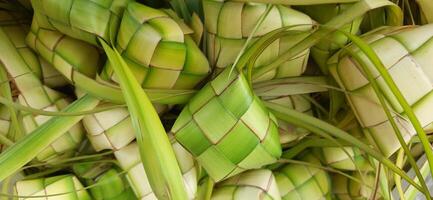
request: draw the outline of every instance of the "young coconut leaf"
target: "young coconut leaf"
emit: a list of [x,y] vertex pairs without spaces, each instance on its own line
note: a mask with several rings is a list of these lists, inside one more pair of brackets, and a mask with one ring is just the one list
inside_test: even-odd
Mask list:
[[101,39],[100,40],[106,53],[117,76],[129,110],[135,131],[141,159],[144,169],[148,172],[147,176],[150,184],[156,196],[160,199],[178,199],[182,200],[187,199],[187,195],[179,167],[176,162],[174,153],[162,124],[156,112],[147,96],[143,90],[132,72],[121,56],[117,51],[112,49]]
[[[322,72],[327,73],[327,65],[326,61],[337,51],[343,46],[349,42],[347,36],[346,38],[343,34],[338,32],[333,34],[325,39],[321,41],[311,48],[311,53],[312,57],[316,63],[320,66]],[[324,24],[331,20],[336,16],[340,14],[350,7],[352,3],[343,4],[339,3],[334,4],[326,4],[316,5],[300,6],[296,8],[305,13],[320,24]],[[355,19],[351,22],[338,29],[340,30],[352,33],[353,34],[357,34],[362,20],[362,16]]]
[[73,166],[74,172],[80,178],[84,179],[83,184],[88,187],[88,190],[94,200],[122,200],[137,199],[133,191],[129,185],[124,174],[120,172],[122,171],[115,167],[111,167],[111,163],[89,163],[81,164],[76,164]]
[[[129,182],[137,197],[141,199],[155,200],[157,199],[148,181],[147,174],[141,162],[137,144],[136,143],[132,143],[127,146],[122,148],[114,153],[122,169],[127,172],[126,177]],[[188,195],[188,199],[195,199],[196,195],[197,187],[197,181],[198,171],[195,165],[192,155],[187,151],[178,143],[172,137],[172,146],[176,155],[176,158],[180,168],[183,176],[183,180],[186,187],[186,191]]]

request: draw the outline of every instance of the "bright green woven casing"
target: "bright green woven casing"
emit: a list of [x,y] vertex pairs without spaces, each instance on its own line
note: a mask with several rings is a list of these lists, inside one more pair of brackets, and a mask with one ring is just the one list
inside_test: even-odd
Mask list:
[[26,42],[29,46],[50,63],[65,77],[73,84],[76,82],[83,81],[84,76],[95,78],[97,72],[102,63],[102,59],[97,48],[94,46],[82,41],[72,38],[54,30],[42,29],[36,19],[38,14],[35,14],[30,31],[26,38]]
[[[332,174],[332,191],[335,196],[334,198],[338,200],[371,200],[373,191],[370,187],[374,187],[375,183],[375,176],[373,172],[366,173],[362,175],[356,172],[352,172],[350,175],[358,179],[363,181],[363,183],[359,183],[339,174]],[[378,190],[374,199],[380,199],[381,197],[380,190]]]
[[120,170],[117,170],[113,168],[100,175],[96,177],[92,180],[86,180],[86,186],[96,185],[95,187],[91,187],[89,190],[94,200],[125,200],[136,199],[135,195],[123,174],[120,174]]
[[228,67],[215,79],[210,82],[199,91],[190,101],[185,107],[177,119],[172,129],[172,131],[179,142],[196,157],[200,165],[204,167],[210,176],[217,181],[236,175],[248,169],[259,168],[267,164],[275,162],[281,155],[281,147],[279,143],[278,128],[273,115],[268,112],[258,97],[253,94],[244,76],[238,74],[234,71],[229,78],[230,71]]
[[[433,120],[430,110],[433,106],[433,71],[431,65],[431,59],[433,56],[433,25],[427,25],[419,27],[396,27],[388,29],[381,29],[375,32],[369,34],[364,37],[377,54],[407,101],[411,106],[422,126],[429,130]],[[362,127],[364,127],[371,137],[376,145],[386,156],[390,156],[402,146],[399,143],[392,127],[372,87],[358,63],[351,57],[342,52],[329,59],[330,71],[341,87],[348,91],[347,98]],[[361,56],[378,83],[386,100],[387,104],[395,113],[399,113],[400,115],[393,114],[398,127],[403,135],[405,141],[409,141],[415,132],[410,122],[404,115],[403,110],[398,102],[374,66],[359,49],[352,45],[351,47],[357,54]]]
[[[265,101],[278,104],[308,115],[313,115],[313,113],[310,101],[300,95],[291,95],[289,96],[285,96],[269,99],[266,98]],[[288,145],[293,144],[299,141],[303,138],[310,133],[310,132],[305,129],[294,126],[291,124],[281,120],[278,120],[278,127],[280,135],[280,143]]]
[[[191,33],[190,29],[178,19],[175,16],[171,17],[172,11],[157,10],[137,3],[130,3],[125,11],[120,27],[117,39],[116,47],[132,71],[143,88],[152,88],[165,89],[169,88],[182,89],[187,89],[195,87],[199,82],[209,74],[210,68],[207,59],[188,34]],[[118,82],[113,70],[108,64],[103,73],[114,81]]]
[[349,171],[360,170],[364,171],[367,170],[372,170],[372,169],[369,163],[365,158],[365,154],[358,149],[353,147],[344,147],[344,151],[341,147],[324,147],[320,149],[323,159],[323,164],[337,169],[344,170],[351,170]]
[[[44,198],[18,198],[21,199],[51,199],[74,200],[92,200],[91,196],[90,196],[76,177],[72,175],[62,175],[48,178],[44,178],[27,180],[20,181],[15,184],[15,195],[24,196],[36,196],[55,195],[55,196],[52,196]],[[55,194],[60,194],[56,195]]]
[[[330,178],[326,171],[319,168],[307,166],[302,164],[288,164],[275,171],[274,173],[282,199],[285,200],[315,200],[328,199],[326,198],[329,194],[331,189],[331,185]],[[304,161],[314,165],[320,165],[320,161],[316,158],[309,154],[303,157]]]
[[214,200],[280,200],[280,194],[274,176],[270,170],[262,169],[257,169],[244,172],[236,176],[226,180],[216,185],[213,191],[211,199]]
[[[139,155],[138,145],[134,142],[122,148],[114,153],[116,158],[119,162],[120,166],[123,170],[127,172],[126,176],[129,183],[134,191],[136,196],[140,199],[151,200],[158,200],[153,192],[147,177]],[[184,183],[186,187],[188,196],[191,200],[195,198],[197,189],[197,180],[198,172],[196,167],[195,167],[193,158],[189,152],[184,149],[181,145],[172,139],[171,141],[173,149],[175,154],[181,171],[183,175]]]
[[[266,9],[266,4],[236,2],[232,1],[208,0],[202,0],[205,18],[204,24],[206,28],[207,54],[212,67],[216,67],[216,73],[220,73],[222,69],[234,63],[236,58],[245,44],[247,39],[251,33]],[[304,14],[285,6],[276,5],[272,9],[253,36],[253,41],[273,30],[287,26],[301,25],[291,29],[306,31],[311,29],[312,24],[312,20]],[[275,70],[271,71],[259,78],[259,80],[269,79],[281,77],[298,76],[304,72],[308,60],[309,50],[305,51],[284,63]],[[271,44],[259,57],[256,63],[255,67],[259,67],[268,64],[304,37],[293,35],[288,37],[284,37]]]
[[[312,57],[316,62],[322,69],[326,69],[326,63],[329,57],[343,46],[348,43],[348,38],[341,33],[335,33],[330,36],[319,42],[319,43],[312,47],[311,52]],[[324,24],[332,19],[341,13],[353,4],[324,4],[322,5],[300,6],[299,9],[321,24]],[[353,21],[353,22],[342,27],[340,30],[355,34],[358,32],[362,21],[362,17]]]
[[117,32],[121,17],[128,2],[133,0],[49,0],[31,0],[35,13],[37,13],[36,18],[40,26],[46,29],[57,30],[74,38],[88,42],[95,45],[98,45],[98,37],[102,38],[106,41],[111,41]]
[[[23,105],[38,109],[49,111],[58,111],[68,105],[68,100],[65,99],[62,94],[43,85],[39,78],[33,73],[32,69],[39,65],[38,58],[30,49],[25,46],[25,35],[20,26],[2,26],[0,32],[0,36],[2,40],[2,48],[7,49],[3,51],[2,56],[0,59],[2,63],[1,67],[4,67],[12,78],[19,92],[18,101]],[[74,126],[65,134],[59,138],[47,148],[37,156],[37,160],[46,160],[60,155],[65,156],[77,148],[83,137],[84,131],[80,123]],[[35,115],[28,113],[23,113],[19,116],[22,117],[23,127],[26,134],[30,133],[40,125],[50,119],[50,116]]]

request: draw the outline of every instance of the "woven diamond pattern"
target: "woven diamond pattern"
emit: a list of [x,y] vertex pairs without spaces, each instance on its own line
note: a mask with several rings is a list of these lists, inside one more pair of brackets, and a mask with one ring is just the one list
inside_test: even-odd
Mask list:
[[57,30],[74,38],[88,42],[95,45],[98,45],[98,37],[102,38],[106,41],[111,41],[110,34],[115,34],[117,31],[123,11],[126,6],[132,0],[64,0],[60,1],[56,0],[31,0],[34,11],[38,14],[34,16],[42,28],[53,30]]
[[98,68],[101,67],[102,59],[97,48],[94,46],[85,42],[67,36],[57,31],[41,28],[35,17],[39,14],[35,14],[30,31],[26,38],[26,43],[35,51],[51,64],[65,77],[73,84],[78,81],[83,81],[84,77],[95,78]]
[[[235,60],[255,26],[266,9],[266,4],[213,0],[203,0],[203,6],[205,18],[204,25],[205,23],[207,38],[207,54],[212,66],[216,68],[216,73],[220,73],[222,69],[234,63]],[[253,41],[273,30],[286,26],[303,25],[292,28],[295,30],[307,30],[311,29],[312,20],[306,15],[288,7],[276,5],[267,16],[253,36]],[[259,80],[269,79],[282,77],[297,76],[304,72],[308,58],[309,50],[308,49],[284,63],[275,70],[269,72],[258,79]],[[289,37],[284,37],[271,44],[260,56],[256,63],[256,67],[262,66],[271,62],[297,42],[304,37],[293,35]]]
[[341,147],[325,147],[319,150],[323,153],[323,164],[337,169],[350,171],[359,170],[370,170],[372,169],[365,157],[364,153],[357,148],[351,147],[344,147],[344,151]]
[[[136,3],[130,3],[128,6],[122,19],[117,39],[116,47],[132,71],[143,88],[152,88],[165,89],[169,88],[180,89],[189,89],[194,87],[204,78],[209,74],[210,68],[207,59],[189,35],[192,31],[170,10],[158,10]],[[108,63],[103,73],[114,81],[117,82],[114,72]]]
[[278,129],[274,118],[265,108],[258,97],[253,94],[246,80],[243,75],[239,75],[234,71],[230,77],[230,69],[225,70],[215,79],[202,88],[199,92],[185,107],[173,126],[172,131],[175,135],[176,139],[193,155],[215,181],[219,181],[239,173],[248,169],[257,168],[275,162],[281,154],[281,147],[279,143]]
[[34,196],[39,199],[42,198],[38,196],[45,196],[50,195],[48,199],[54,198],[58,199],[71,200],[90,200],[92,199],[83,186],[75,176],[71,175],[63,175],[59,176],[46,178],[34,179],[18,181],[15,185],[14,189],[15,195],[24,196]]
[[[430,60],[433,55],[433,24],[420,27],[406,27],[385,29],[381,29],[364,37],[364,38],[371,46],[379,57],[403,95],[411,106],[422,126],[428,131],[433,121],[433,116],[429,111],[433,106],[433,73]],[[393,154],[400,146],[393,129],[380,104],[372,87],[358,63],[351,57],[341,52],[330,59],[330,71],[341,87],[348,91],[347,98],[361,126],[365,128],[370,135],[376,145],[385,155],[389,156]],[[371,62],[355,47],[351,46],[354,51],[361,56],[377,81],[390,108],[401,115],[393,114],[397,124],[404,137],[405,141],[409,141],[411,137],[415,134],[413,127],[405,116],[401,107]]]
[[[117,150],[127,145],[135,139],[135,133],[133,129],[128,110],[125,108],[117,108],[114,109],[85,116],[83,119],[83,124],[87,131],[89,139],[96,151],[107,149]],[[98,106],[109,106],[113,104],[103,103]]]
[[281,200],[277,184],[274,176],[270,170],[262,169],[252,170],[244,172],[238,175],[228,179],[216,185],[213,191],[211,199],[214,200],[273,200]]
[[[274,173],[279,189],[281,196],[283,200],[324,200],[329,193],[331,189],[330,177],[325,171],[321,169],[300,164],[288,164],[279,169]],[[314,165],[320,165],[320,161],[316,158],[309,154],[304,157],[305,161],[310,163]]]

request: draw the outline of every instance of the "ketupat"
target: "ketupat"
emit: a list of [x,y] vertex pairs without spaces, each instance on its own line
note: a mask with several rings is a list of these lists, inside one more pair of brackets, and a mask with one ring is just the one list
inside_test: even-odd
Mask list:
[[274,200],[279,200],[281,199],[277,184],[274,176],[270,170],[264,169],[257,169],[244,172],[236,176],[230,178],[216,185],[213,192],[211,199],[214,200]]
[[[433,117],[427,113],[427,109],[433,104],[432,93],[433,87],[431,83],[433,78],[428,61],[432,54],[432,49],[429,44],[433,41],[429,38],[433,35],[433,25],[427,25],[418,27],[394,27],[386,29],[380,29],[363,37],[371,46],[377,54],[387,69],[405,98],[411,106],[420,121],[422,126],[429,130],[433,121]],[[329,64],[331,73],[341,87],[350,92],[346,93],[347,99],[361,125],[373,140],[372,142],[387,156],[391,155],[399,149],[400,145],[378,99],[366,77],[356,61],[343,50],[329,59]],[[377,81],[384,95],[388,105],[395,113],[393,113],[396,122],[406,142],[410,140],[415,133],[414,129],[410,123],[404,116],[402,108],[371,62],[367,60],[363,60]],[[359,55],[366,59],[360,51],[355,46],[349,46]]]
[[[103,85],[103,81],[95,81],[97,74],[102,66],[103,62],[102,56],[96,47],[85,42],[67,36],[57,31],[39,28],[38,22],[34,19],[32,23],[31,30],[27,36],[26,41],[28,45],[51,63],[65,77],[75,86],[79,88],[83,88],[87,91],[92,90],[98,90],[98,87],[94,88],[88,81]],[[118,108],[103,112],[88,115],[83,118],[83,124],[87,131],[87,135],[95,150],[99,151],[105,149],[118,149],[130,143],[135,138],[128,112],[126,108]],[[99,107],[105,105],[113,105],[108,103],[101,103]],[[116,88],[114,86],[104,85],[104,86]],[[78,96],[82,96],[80,93]]]
[[303,164],[294,164],[290,163],[278,169],[274,172],[276,180],[281,196],[282,200],[301,200],[305,199],[312,200],[327,199],[331,193],[331,181],[328,173],[318,167],[321,167],[320,161],[311,154],[303,155],[302,160],[314,166],[310,166]]
[[[117,41],[115,46],[132,71],[143,88],[170,89],[188,89],[193,88],[210,73],[210,68],[207,59],[195,43],[191,37],[192,30],[188,27],[170,10],[158,10],[136,3],[130,3],[124,13],[117,37]],[[102,76],[111,80],[117,82],[114,72],[108,62],[102,73]],[[142,49],[143,45],[148,48]]]
[[[248,38],[253,31],[261,16],[265,13],[267,5],[259,3],[248,3],[225,0],[221,1],[213,0],[203,0],[204,22],[206,29],[206,51],[211,64],[214,69],[214,73],[220,73],[223,69],[232,65],[235,61],[238,54],[240,53]],[[253,35],[253,42],[265,34],[278,28],[292,26],[291,30],[306,31],[311,30],[314,22],[306,15],[286,6],[279,5],[275,5],[266,16],[261,24]],[[287,61],[276,69],[260,77],[259,80],[263,80],[282,77],[298,76],[304,72],[308,58],[309,51],[308,49],[303,52],[292,59]],[[260,55],[256,63],[255,68],[268,64],[282,53],[291,47],[295,43],[303,39],[304,35],[291,35],[280,39],[273,43]]]
[[46,29],[55,30],[61,32],[77,39],[85,41],[95,45],[99,44],[97,37],[102,37],[105,41],[110,42],[115,38],[123,11],[127,4],[134,0],[99,0],[95,1],[91,0],[67,0],[63,1],[51,0],[31,0],[34,11],[37,13],[36,18],[40,26]]
[[76,177],[72,175],[61,175],[59,176],[44,178],[34,179],[18,181],[15,185],[14,190],[15,194],[19,198],[13,198],[18,200],[31,199],[35,199],[35,197],[50,199],[75,200],[91,200],[91,197]]
[[217,182],[240,173],[245,170],[259,168],[265,165],[275,162],[281,155],[281,149],[276,121],[272,114],[268,112],[258,97],[253,92],[243,74],[239,74],[235,71],[230,74],[230,69],[226,68],[218,77],[206,84],[190,101],[183,109],[172,128],[171,132],[173,132],[177,141],[185,147],[197,160],[200,165],[204,167],[213,180]]
[[358,170],[365,171],[369,171],[373,170],[367,159],[365,154],[355,147],[323,147],[319,150],[322,156],[323,164],[326,166],[332,167],[336,169],[343,170],[347,170],[354,171]]

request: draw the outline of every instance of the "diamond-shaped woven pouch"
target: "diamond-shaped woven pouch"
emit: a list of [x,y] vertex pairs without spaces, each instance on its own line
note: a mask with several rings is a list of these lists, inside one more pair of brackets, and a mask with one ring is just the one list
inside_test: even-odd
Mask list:
[[[406,100],[410,105],[421,124],[427,131],[431,130],[431,125],[433,121],[433,115],[431,115],[429,110],[433,107],[433,71],[431,65],[431,58],[433,55],[433,25],[426,25],[417,27],[403,27],[383,28],[368,34],[364,38],[374,50],[382,62]],[[330,71],[340,86],[347,91],[346,95],[349,103],[353,110],[359,122],[379,149],[387,156],[392,155],[401,146],[396,137],[393,129],[380,104],[376,94],[358,63],[350,56],[346,53],[342,51],[332,57],[329,61]],[[415,133],[413,126],[405,116],[402,108],[374,66],[359,49],[352,45],[348,47],[360,55],[377,81],[386,100],[387,106],[392,110],[394,118],[405,140],[409,141]]]
[[175,135],[177,141],[181,144],[196,158],[200,165],[204,167],[210,176],[217,181],[233,176],[249,169],[259,168],[267,164],[275,162],[281,156],[281,147],[279,143],[278,129],[275,118],[266,109],[259,98],[253,94],[244,76],[235,71],[230,74],[230,69],[227,68],[216,78],[205,85],[190,101],[184,108],[173,126],[172,131]]
[[[274,173],[282,199],[285,200],[310,200],[328,199],[326,198],[329,194],[331,189],[331,185],[330,178],[327,172],[322,169],[314,167],[301,164],[288,164],[275,171]],[[306,154],[302,160],[311,164],[321,166],[320,161],[311,154]]]
[[211,199],[214,200],[277,200],[281,200],[280,196],[274,175],[273,176],[272,171],[265,169],[259,169],[255,170],[250,170],[242,173],[236,176],[230,178],[216,185],[213,190]]
[[[22,196],[33,196],[38,199],[51,199],[74,200],[91,200],[91,197],[80,182],[75,176],[71,175],[61,175],[59,176],[44,178],[34,179],[18,181],[14,187],[14,191],[15,195]],[[47,196],[46,198],[42,198],[39,196]]]
[[42,28],[37,20],[38,13],[35,13],[30,30],[26,37],[26,44],[52,65],[58,71],[74,85],[78,82],[86,82],[90,79],[95,78],[98,71],[102,65],[104,60],[100,54],[100,52],[97,47],[86,42],[75,39],[55,30],[50,30]]
[[[188,27],[170,10],[159,10],[137,3],[130,3],[124,13],[117,37],[116,48],[121,54],[123,58],[130,68],[143,88],[170,89],[189,89],[194,87],[211,72],[207,59],[190,36],[192,30]],[[114,82],[118,81],[111,66],[108,62],[103,72],[106,77],[110,77]]]
[[[204,22],[206,29],[207,54],[211,64],[215,69],[215,73],[220,73],[222,69],[233,64],[235,60],[260,18],[266,10],[266,4],[237,2],[228,0],[203,0],[203,7],[205,19]],[[291,29],[295,30],[307,31],[311,29],[313,22],[308,16],[300,12],[285,6],[275,5],[271,10],[253,36],[253,42],[266,33],[282,27],[300,25]],[[276,70],[271,71],[259,78],[258,80],[264,80],[281,77],[298,76],[304,72],[308,59],[309,51],[308,49],[279,66]],[[268,64],[290,48],[294,44],[303,39],[304,35],[297,35],[293,35],[279,39],[273,43],[261,54],[256,62],[255,68]]]
[[99,45],[98,37],[102,38],[106,41],[111,41],[117,32],[120,21],[124,10],[127,4],[133,0],[49,0],[31,0],[34,11],[38,15],[35,15],[36,19],[41,27],[47,29],[56,30],[74,38],[88,42],[95,45]]

